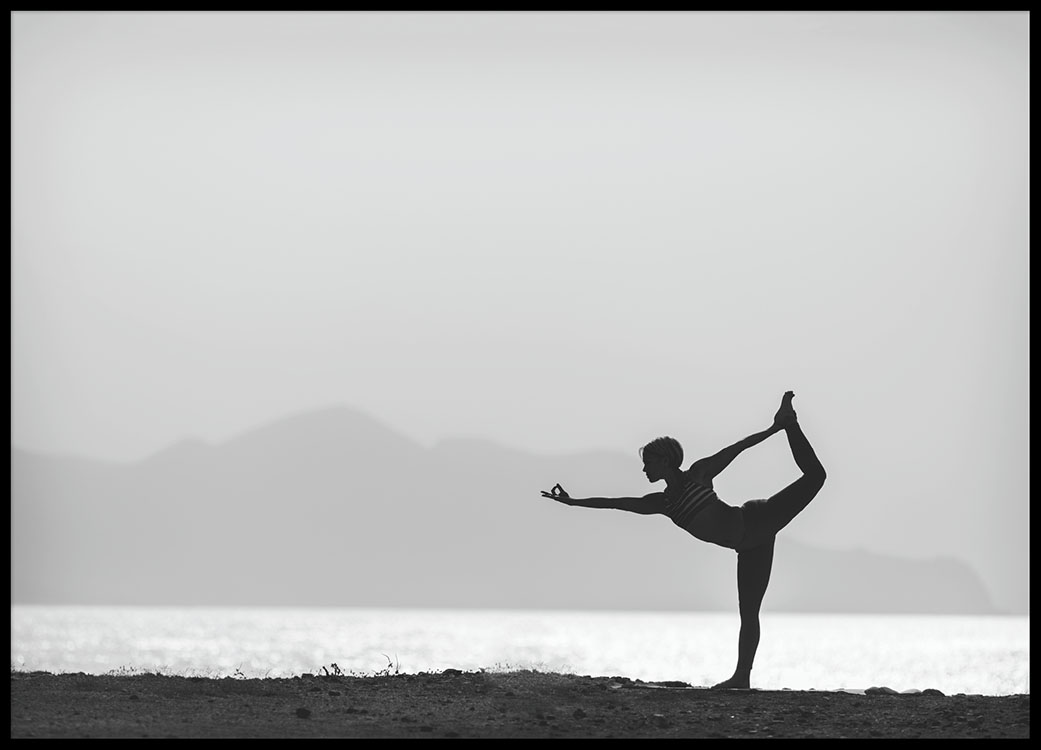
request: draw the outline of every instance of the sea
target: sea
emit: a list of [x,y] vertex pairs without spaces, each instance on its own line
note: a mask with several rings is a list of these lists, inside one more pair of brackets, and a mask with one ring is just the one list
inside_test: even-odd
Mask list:
[[[181,676],[248,678],[289,677],[305,674],[415,674],[450,669],[496,671],[532,670],[594,676],[618,676],[647,681],[679,681],[705,687],[729,677],[735,667],[739,621],[736,613],[681,612],[319,608],[235,608],[12,605],[11,671],[81,672],[94,675],[154,673]],[[861,690],[884,686],[900,692],[934,688],[946,694],[999,695],[1029,694],[1029,617],[883,614],[762,613],[761,638],[751,685],[762,690]]]

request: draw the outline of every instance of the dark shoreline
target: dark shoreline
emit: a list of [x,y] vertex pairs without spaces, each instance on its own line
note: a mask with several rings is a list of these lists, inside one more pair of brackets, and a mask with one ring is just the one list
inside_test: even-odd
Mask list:
[[465,672],[451,669],[436,673],[359,676],[305,676],[290,678],[202,678],[149,674],[109,676],[11,671],[11,737],[141,738],[426,737],[474,738],[549,737],[688,738],[700,737],[887,738],[1029,738],[1030,696],[943,695],[937,691],[914,693],[803,691],[718,691],[672,683],[647,683],[620,677],[582,676],[524,670],[513,672]]

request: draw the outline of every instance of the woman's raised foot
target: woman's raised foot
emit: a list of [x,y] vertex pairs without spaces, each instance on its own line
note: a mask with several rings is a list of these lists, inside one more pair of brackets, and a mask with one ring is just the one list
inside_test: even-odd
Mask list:
[[792,400],[794,397],[794,392],[788,391],[783,395],[781,404],[774,418],[774,424],[779,427],[783,428],[798,421],[797,416],[792,404]]

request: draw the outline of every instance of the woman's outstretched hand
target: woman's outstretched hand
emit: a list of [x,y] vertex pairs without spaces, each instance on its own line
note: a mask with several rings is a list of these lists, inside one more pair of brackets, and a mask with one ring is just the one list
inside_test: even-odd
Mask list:
[[560,501],[563,501],[569,497],[569,495],[559,483],[553,486],[550,491],[542,491],[541,494],[544,497]]

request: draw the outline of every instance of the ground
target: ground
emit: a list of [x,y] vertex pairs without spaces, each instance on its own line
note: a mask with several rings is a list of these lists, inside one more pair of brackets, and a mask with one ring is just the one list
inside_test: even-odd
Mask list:
[[1029,738],[1030,695],[988,696],[925,694],[869,694],[817,691],[718,691],[675,684],[651,684],[619,677],[570,675],[532,671],[500,672],[445,671],[440,673],[394,674],[371,676],[320,675],[280,679],[204,678],[150,674],[102,676],[11,671],[11,737],[285,738],[292,737],[390,738],[653,737],[950,738]]

